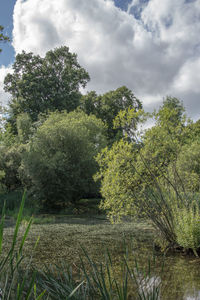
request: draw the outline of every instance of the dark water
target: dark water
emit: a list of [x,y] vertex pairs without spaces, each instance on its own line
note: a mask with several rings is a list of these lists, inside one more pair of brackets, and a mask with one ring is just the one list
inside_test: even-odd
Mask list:
[[[153,254],[151,242],[147,242],[143,243],[141,241],[136,243],[135,250],[132,251],[138,263],[140,273],[142,274],[143,272],[148,270],[149,261],[151,261],[150,275],[147,277],[145,289],[151,290],[152,286],[160,285],[161,288],[160,299],[165,300],[189,300],[200,299],[200,259],[193,256],[187,256],[180,253],[169,253],[163,260],[163,256],[157,252]],[[131,266],[131,260],[130,263]]]
[[190,257],[182,257],[180,254],[175,256],[168,256],[165,260],[165,264],[163,272],[161,275],[162,286],[161,287],[161,299],[175,299],[179,300],[183,299],[185,300],[200,299],[200,260],[195,258]]

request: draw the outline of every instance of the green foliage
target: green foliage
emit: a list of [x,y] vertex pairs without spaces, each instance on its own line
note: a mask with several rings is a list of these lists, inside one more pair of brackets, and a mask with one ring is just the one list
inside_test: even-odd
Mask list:
[[[17,210],[17,213],[21,202],[22,196],[23,194],[21,190],[16,190],[18,191],[13,191],[8,193],[4,193],[0,194],[0,210],[2,211],[4,203],[5,201],[6,205],[6,210],[8,213],[8,210],[13,210],[11,211]],[[27,204],[27,201],[26,202]]]
[[[12,129],[10,124],[6,124],[5,129],[3,125],[2,126],[0,130],[0,144],[8,147],[12,146],[16,141],[16,136],[13,134]],[[4,112],[0,112],[3,113],[4,115]],[[4,121],[3,122],[4,124]]]
[[[102,153],[98,155],[97,160],[100,166],[100,170],[97,176],[102,179],[102,184],[101,191],[105,200],[102,204],[103,208],[110,210],[109,214],[113,214],[115,216],[130,212],[134,206],[139,207],[147,203],[145,194],[151,195],[150,187],[153,186],[158,190],[155,194],[159,193],[158,180],[165,177],[169,163],[175,160],[181,143],[183,143],[183,138],[180,140],[181,132],[184,138],[184,126],[183,117],[179,116],[180,108],[176,99],[172,98],[165,100],[163,105],[156,114],[157,123],[142,136],[137,137],[131,142],[124,139],[116,143],[109,149],[105,149]],[[131,110],[127,113],[121,112],[115,120],[116,125],[121,124],[124,126],[132,121],[133,117],[139,118],[140,112],[136,113]],[[174,105],[174,101],[176,105],[173,110],[170,104]],[[178,115],[181,121],[177,123],[177,115]],[[115,206],[118,212],[115,210]]]
[[[23,193],[22,190],[19,189],[17,190],[6,193],[4,193],[0,194],[0,210],[4,209],[3,208],[3,204],[5,201],[6,205],[6,215],[10,217],[12,217],[11,224],[13,219],[17,219],[18,212],[20,205]],[[32,215],[37,213],[39,209],[39,207],[37,201],[32,201],[31,197],[27,197],[25,203],[25,205],[23,211],[24,219],[25,215],[28,220]]]
[[58,113],[51,114],[47,120],[40,126],[31,141],[27,144],[26,151],[23,155],[21,170],[30,181],[36,197],[43,201],[43,204],[47,207],[65,206],[67,204],[75,202],[84,197],[90,195],[97,193],[97,187],[92,178],[97,169],[97,165],[93,157],[104,147],[106,142],[104,132],[105,130],[102,121],[93,116],[88,116],[82,112],[72,112],[68,114],[66,112]]
[[71,267],[65,264],[62,264],[62,266],[51,266],[47,267],[47,265],[43,271],[39,271],[38,274],[37,279],[38,285],[42,290],[46,290],[51,300],[61,300],[65,299],[66,300],[70,299],[72,300],[87,299],[88,292],[84,282],[83,281],[79,283],[74,278]]
[[175,228],[175,232],[177,237],[177,241],[179,245],[186,249],[192,249],[194,252],[196,256],[198,256],[196,251],[199,249],[200,245],[200,213],[198,205],[194,203],[189,207],[185,207],[181,209],[177,209],[175,212],[175,221],[176,219]]
[[[153,127],[146,131],[144,135],[128,141],[124,139],[118,142],[114,143],[110,149],[105,149],[97,156],[97,160],[100,167],[99,173],[95,176],[101,179],[101,192],[104,199],[101,204],[101,207],[106,210],[111,220],[114,221],[120,219],[124,215],[142,215],[150,219],[168,243],[173,246],[178,243],[175,231],[175,222],[174,207],[184,208],[188,206],[195,194],[188,195],[189,192],[195,192],[195,185],[198,179],[191,185],[192,180],[194,180],[193,172],[199,173],[199,146],[197,142],[191,147],[187,146],[188,152],[184,150],[184,146],[188,141],[188,133],[186,119],[183,113],[184,110],[181,103],[175,98],[168,98],[164,101],[163,105],[155,115],[156,123]],[[126,114],[121,114],[120,121],[126,123],[128,119]],[[191,160],[195,160],[192,164]]]
[[13,67],[14,72],[9,74],[5,77],[4,86],[5,91],[11,94],[12,98],[9,104],[10,109],[9,114],[9,121],[14,129],[16,130],[16,120],[18,115],[25,113],[27,113],[33,121],[37,121],[39,113],[47,113],[48,111],[63,110],[72,111],[78,106],[81,95],[78,88],[85,86],[89,79],[88,73],[79,65],[76,55],[69,52],[69,48],[64,46],[47,52],[45,58],[28,53],[23,52],[17,55]]
[[21,154],[23,150],[23,147],[15,143],[13,146],[9,146],[3,145],[0,146],[0,171],[4,173],[4,175],[0,180],[1,184],[9,191],[14,190],[19,187],[21,186],[21,182],[19,178],[19,169],[21,162]]
[[4,130],[4,126],[6,121],[6,118],[7,108],[0,103],[0,139],[1,141],[1,136]]
[[137,112],[138,110],[142,108],[142,104],[127,87],[123,86],[113,91],[108,92],[102,95],[97,95],[95,91],[90,92],[86,95],[81,98],[81,104],[80,106],[83,111],[88,114],[94,114],[96,117],[101,119],[107,127],[107,136],[111,145],[113,141],[121,138],[123,135],[123,127],[113,128],[113,122],[115,118],[121,110],[133,109]]
[[30,278],[30,273],[28,277],[28,271],[25,271],[20,280],[19,270],[22,263],[23,257],[23,251],[24,245],[30,229],[32,223],[32,219],[30,219],[21,238],[19,240],[18,238],[20,226],[22,221],[23,211],[25,200],[25,193],[21,202],[18,214],[13,236],[12,242],[9,250],[6,254],[2,252],[3,241],[3,237],[5,214],[5,205],[2,211],[2,215],[0,225],[0,271],[1,293],[2,291],[1,300],[7,300],[16,299],[20,300],[24,299],[27,300],[31,298],[37,300],[42,299],[45,292],[44,291],[39,295],[37,296],[35,281],[35,272]]
[[117,272],[114,265],[114,261],[108,249],[105,255],[105,261],[99,264],[92,259],[84,248],[82,248],[83,252],[83,256],[80,256],[81,265],[78,269],[77,280],[74,280],[73,271],[72,267],[66,264],[63,264],[59,266],[54,266],[46,267],[45,270],[38,273],[38,284],[43,291],[45,289],[52,300],[70,299],[77,300],[81,299],[84,300],[93,300],[97,299],[106,300],[126,300],[130,299],[151,300],[158,300],[160,296],[160,287],[161,281],[159,277],[153,276],[152,272],[155,266],[155,258],[153,262],[149,259],[148,269],[142,270],[138,265],[137,261],[129,260],[128,249],[125,249],[126,253],[121,259],[120,268],[120,273]]
[[19,115],[18,116],[16,122],[17,126],[17,130],[19,142],[22,143],[26,143],[29,139],[33,133],[33,127],[31,119],[29,115],[30,114],[24,113]]
[[[164,101],[162,106],[155,115],[156,124],[151,128],[147,131],[142,139],[144,146],[142,150],[142,155],[152,172],[158,176],[166,172],[169,163],[175,161],[179,152],[180,152],[181,148],[186,142],[188,136],[186,128],[186,118],[183,114],[184,109],[182,105],[178,99],[174,98],[167,97]],[[145,169],[147,167],[144,165]]]
[[189,125],[188,123],[187,129],[188,131],[188,143],[194,142],[195,140],[199,140],[200,136],[200,120],[196,121],[194,124],[191,120]]
[[128,108],[124,110],[120,110],[113,122],[113,128],[115,129],[120,128],[123,132],[124,137],[126,137],[130,140],[135,141],[135,139],[137,135],[137,128],[139,123],[141,123],[145,122],[150,115],[150,114],[144,112],[144,110],[140,109],[137,112],[134,108],[128,107]]
[[[4,35],[3,33],[4,27],[0,25],[0,42],[5,42],[10,40],[9,37]],[[2,51],[1,47],[0,49],[0,53]]]
[[168,129],[169,131],[171,126],[177,127],[178,126],[181,124],[183,125],[185,119],[185,115],[183,114],[185,110],[183,106],[183,104],[179,99],[172,97],[168,96],[164,99],[162,107],[159,110],[155,115],[159,125]]
[[101,202],[101,208],[106,210],[111,221],[115,221],[123,216],[134,212],[135,204],[132,191],[134,185],[137,189],[137,184],[134,177],[135,173],[135,167],[134,165],[136,160],[137,154],[132,144],[123,140],[118,141],[114,143],[111,149],[105,148],[96,158],[100,168],[98,173],[96,174],[95,179],[101,179],[101,193],[105,200]]
[[[200,143],[199,139],[190,144],[187,144],[182,147],[180,152],[177,158],[176,165],[176,171],[179,175],[179,178],[178,176],[174,176],[176,181],[176,184],[181,184],[183,185],[185,190],[188,191],[195,192],[199,192],[200,190]],[[173,173],[173,166],[170,166],[169,170]],[[180,183],[180,179],[181,177],[181,181]]]

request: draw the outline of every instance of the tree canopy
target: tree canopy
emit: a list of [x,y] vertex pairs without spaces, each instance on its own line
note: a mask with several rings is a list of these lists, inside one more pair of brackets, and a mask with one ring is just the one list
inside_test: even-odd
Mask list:
[[123,86],[113,91],[110,91],[102,95],[98,95],[93,91],[82,97],[80,106],[83,111],[88,114],[94,114],[96,117],[101,119],[107,127],[107,133],[108,139],[111,143],[117,139],[120,139],[123,135],[123,127],[114,128],[113,123],[114,120],[117,116],[121,110],[127,110],[131,108],[137,111],[142,108],[142,103],[134,96],[133,92],[126,87]]
[[156,120],[155,126],[147,130],[145,134],[134,140],[129,140],[124,138],[114,143],[111,148],[107,148],[97,155],[97,159],[100,169],[95,178],[101,179],[101,193],[104,198],[101,203],[101,207],[106,210],[112,220],[120,219],[123,215],[143,215],[151,220],[164,236],[169,243],[176,243],[176,237],[175,226],[177,209],[188,207],[192,198],[187,196],[187,193],[196,192],[199,188],[198,179],[199,181],[199,143],[193,143],[191,148],[189,141],[191,123],[187,124],[186,119],[183,113],[184,109],[181,102],[175,98],[167,97],[158,111],[153,114]]
[[33,121],[37,120],[39,114],[57,110],[60,111],[65,110],[69,112],[75,109],[79,104],[81,94],[79,90],[81,87],[85,87],[89,80],[89,76],[85,69],[80,66],[77,60],[77,55],[69,52],[69,48],[64,46],[47,52],[44,58],[41,57],[32,53],[25,53],[24,51],[16,56],[16,59],[13,65],[13,74],[10,73],[5,77],[4,86],[5,91],[11,94],[12,98],[9,104],[9,121],[16,129],[16,120],[18,115],[22,113],[28,113]]
[[102,121],[93,116],[87,116],[84,112],[75,112],[68,113],[64,112],[59,113],[57,112],[52,113],[49,117],[38,129],[32,140],[28,144],[22,160],[21,174],[30,180],[30,186],[39,199],[42,200],[46,207],[54,207],[71,203],[76,202],[82,197],[97,193],[97,187],[92,177],[97,170],[97,164],[93,158],[106,144],[105,134],[104,133],[105,129]]
[[[200,251],[199,210],[200,196],[200,121],[194,123],[185,116],[183,104],[179,99],[167,96],[164,100],[162,105],[158,110],[151,114],[144,112],[141,103],[127,87],[123,86],[99,96],[95,91],[88,92],[86,96],[81,95],[80,88],[85,87],[89,79],[88,73],[79,65],[76,54],[70,53],[68,47],[60,47],[46,53],[45,57],[23,52],[17,55],[12,74],[8,74],[5,79],[5,91],[9,92],[12,97],[6,113],[1,106],[2,117],[0,136],[0,185],[8,191],[22,187],[26,187],[31,192],[33,203],[37,198],[43,207],[56,208],[77,203],[81,198],[99,195],[99,182],[102,196],[101,206],[113,221],[120,218],[124,215],[142,215],[150,219],[169,245],[177,245],[182,247]],[[141,131],[138,125],[150,116],[153,118],[154,124],[151,128]],[[0,42],[8,39],[1,33]],[[100,181],[94,183],[93,176]],[[0,27],[0,33],[4,28]]]

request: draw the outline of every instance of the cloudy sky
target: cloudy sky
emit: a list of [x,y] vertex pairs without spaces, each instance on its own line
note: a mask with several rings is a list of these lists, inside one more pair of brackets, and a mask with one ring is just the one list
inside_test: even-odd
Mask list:
[[151,110],[158,107],[162,102],[163,97],[169,95],[177,97],[183,101],[189,116],[196,120],[200,118],[200,12],[200,0],[90,0],[2,0],[0,15],[0,24],[5,26],[5,31],[12,36],[12,45],[3,45],[3,51],[0,55],[0,101],[7,102],[9,96],[3,92],[3,78],[11,69],[11,65],[14,60],[15,53],[19,53],[23,50],[37,54],[43,55],[50,49],[63,45],[67,45],[71,52],[77,53],[80,64],[89,72],[91,79],[86,90],[95,90],[99,93],[103,93],[125,85],[132,90],[137,97],[142,101],[146,110]]

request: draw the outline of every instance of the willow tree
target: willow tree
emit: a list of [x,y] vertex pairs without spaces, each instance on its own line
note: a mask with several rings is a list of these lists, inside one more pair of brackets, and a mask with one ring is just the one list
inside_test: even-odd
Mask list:
[[87,116],[84,112],[69,112],[71,113],[61,112],[63,113],[56,112],[52,113],[43,124],[39,127],[31,140],[27,145],[26,150],[23,154],[21,169],[22,176],[25,180],[29,179],[31,188],[37,199],[40,199],[45,207],[59,207],[75,203],[84,197],[93,196],[98,192],[97,185],[92,178],[97,169],[97,164],[94,157],[106,144],[104,123],[93,115]]
[[[124,215],[131,215],[144,216],[152,221],[169,245],[173,246],[178,244],[184,247],[193,248],[194,252],[200,241],[200,230],[196,230],[198,226],[198,212],[196,204],[193,207],[191,202],[196,201],[195,195],[196,189],[200,190],[196,183],[193,190],[188,179],[187,174],[193,173],[193,178],[190,174],[190,179],[195,179],[198,184],[199,174],[199,143],[192,144],[192,147],[188,144],[190,132],[187,125],[182,104],[178,99],[169,97],[164,102],[161,108],[155,114],[156,123],[152,128],[148,129],[144,135],[131,140],[123,139],[113,144],[111,148],[104,149],[97,157],[100,169],[96,177],[101,179],[101,191],[103,198],[100,206],[107,211],[110,218],[114,221],[121,218]],[[181,221],[185,219],[185,223]],[[177,228],[181,228],[182,232]]]

